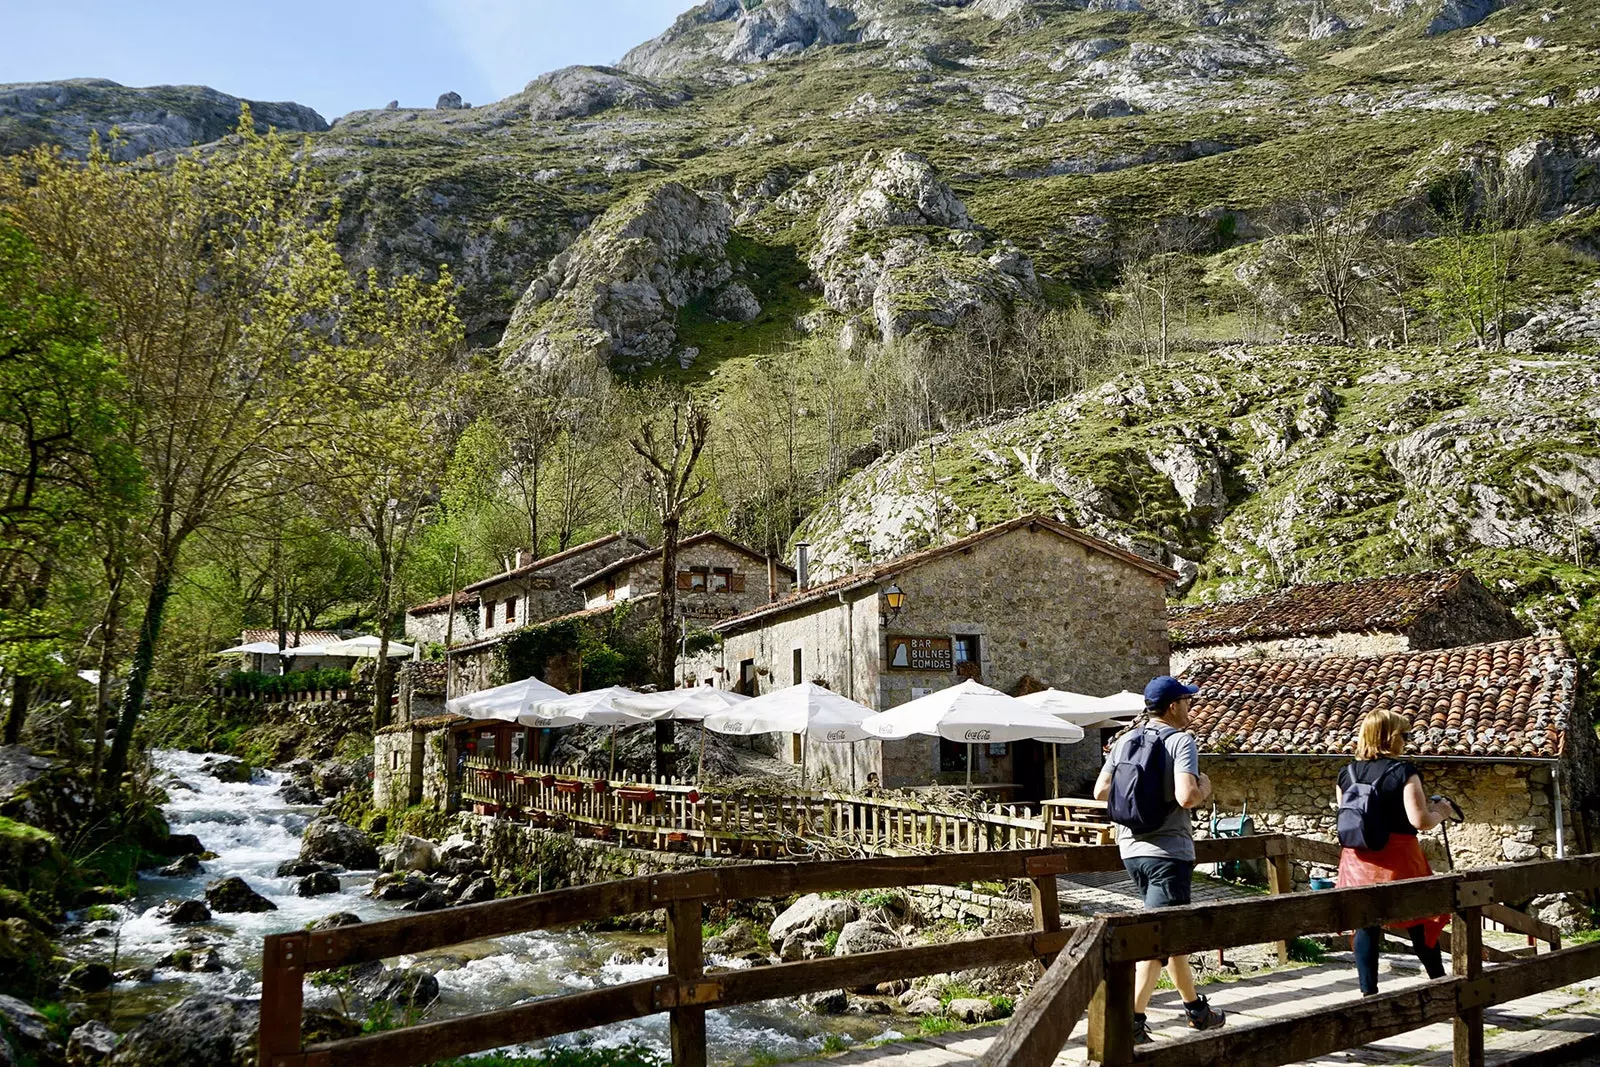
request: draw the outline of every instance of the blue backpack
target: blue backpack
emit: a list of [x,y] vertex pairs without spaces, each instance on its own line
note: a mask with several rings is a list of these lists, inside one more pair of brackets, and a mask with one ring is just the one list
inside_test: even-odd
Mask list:
[[1353,763],[1344,769],[1350,784],[1342,784],[1341,797],[1337,812],[1337,837],[1342,846],[1363,851],[1378,851],[1385,847],[1390,836],[1390,829],[1383,810],[1381,786],[1384,780],[1399,763],[1388,761],[1371,783],[1358,780]]
[[1121,744],[1122,755],[1113,765],[1107,813],[1111,820],[1139,836],[1159,830],[1179,804],[1168,796],[1168,784],[1171,778],[1170,761],[1163,734],[1154,727],[1143,727],[1127,736]]

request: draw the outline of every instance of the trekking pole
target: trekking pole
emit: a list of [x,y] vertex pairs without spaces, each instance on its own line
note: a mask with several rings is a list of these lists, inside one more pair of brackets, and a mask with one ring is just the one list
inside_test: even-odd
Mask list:
[[1441,795],[1433,795],[1428,799],[1435,803],[1442,801],[1449,804],[1453,812],[1453,817],[1444,819],[1439,823],[1446,855],[1449,870],[1453,872],[1455,868],[1447,827],[1450,822],[1464,822],[1464,814],[1457,803]]

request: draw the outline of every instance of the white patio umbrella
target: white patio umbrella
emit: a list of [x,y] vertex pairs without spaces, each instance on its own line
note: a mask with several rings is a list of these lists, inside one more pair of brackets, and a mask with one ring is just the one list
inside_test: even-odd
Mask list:
[[[874,710],[812,682],[804,682],[749,699],[730,710],[708,715],[702,722],[703,729],[731,735],[747,735],[763,733],[797,733],[811,740],[829,743],[848,743],[872,737],[860,725]],[[806,778],[805,747],[801,745],[801,782]],[[854,774],[854,752],[852,748],[852,779]]]
[[544,726],[593,725],[611,727],[610,766],[607,778],[614,778],[617,727],[652,721],[638,714],[621,710],[615,703],[618,698],[640,696],[635,691],[619,686],[612,686],[562,697],[536,701],[530,709],[530,714],[539,721],[525,724]]
[[1147,709],[1143,694],[1123,690],[1099,699],[1103,710],[1109,716],[1125,717],[1144,713]]
[[705,743],[705,730],[703,722],[708,715],[728,710],[753,698],[709,686],[695,686],[619,698],[615,702],[616,708],[642,715],[652,720],[667,719],[702,723],[696,779],[702,775]]
[[[346,657],[369,658],[378,658],[381,641],[379,637],[367,635],[346,640],[329,643],[323,646],[325,655]],[[413,646],[390,640],[387,650],[389,658],[406,656],[410,656],[414,650]]]
[[[1086,730],[1121,726],[1125,723],[1110,712],[1105,698],[1050,688],[1018,697],[1022,702]],[[1058,746],[1052,745],[1052,781],[1054,795],[1059,796]]]
[[524,679],[447,700],[446,707],[449,712],[474,719],[490,719],[527,725],[522,719],[536,702],[555,699],[567,695],[535,677]]
[[280,649],[276,642],[270,641],[256,641],[235,646],[218,651],[214,655],[236,654],[275,655],[280,654]]
[[323,644],[311,644],[309,645],[288,647],[282,650],[281,655],[288,657],[301,656],[321,656],[330,655],[327,651],[328,646]]
[[1005,743],[1029,739],[1055,743],[1076,743],[1085,736],[1081,728],[971,679],[867,718],[860,726],[871,735],[883,739],[900,739],[916,734],[933,735],[968,744],[967,776],[970,783],[972,765],[971,746],[976,743]]

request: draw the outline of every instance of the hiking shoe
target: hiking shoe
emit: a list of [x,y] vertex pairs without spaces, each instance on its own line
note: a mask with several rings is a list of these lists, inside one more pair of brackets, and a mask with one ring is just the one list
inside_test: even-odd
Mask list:
[[1202,1031],[1223,1026],[1226,1018],[1224,1012],[1211,1008],[1206,997],[1199,995],[1195,1001],[1184,1005],[1189,1024],[1192,1029]]
[[1146,1016],[1142,1014],[1135,1014],[1133,1026],[1133,1044],[1137,1045],[1153,1043],[1153,1039],[1149,1029]]

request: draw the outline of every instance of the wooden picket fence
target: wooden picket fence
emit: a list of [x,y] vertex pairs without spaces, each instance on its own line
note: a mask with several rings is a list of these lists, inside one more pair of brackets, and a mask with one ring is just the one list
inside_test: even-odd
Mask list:
[[768,858],[786,855],[893,855],[1026,849],[1069,844],[1101,844],[1111,841],[1111,828],[1094,800],[1051,801],[1037,815],[1026,805],[982,803],[969,808],[821,791],[762,794],[716,792],[679,779],[647,776],[611,781],[602,770],[469,758],[463,766],[462,799],[474,812],[576,832],[637,847]]
[[[707,1009],[895,980],[1034,961],[1049,968],[985,1057],[984,1067],[1047,1067],[1086,1010],[1090,1015],[1090,1059],[1113,1065],[1275,1067],[1455,1017],[1459,1067],[1482,1067],[1482,1008],[1600,974],[1600,942],[1483,969],[1481,935],[1486,909],[1501,901],[1600,887],[1600,855],[1483,869],[1354,889],[1291,893],[1291,861],[1318,862],[1328,846],[1318,842],[1302,857],[1299,838],[1264,836],[1196,841],[1198,863],[1265,859],[1275,896],[1111,916],[1063,930],[1056,883],[1060,875],[1120,870],[1121,862],[1114,846],[723,866],[595,884],[324,931],[283,933],[265,938],[259,1044],[260,1067],[406,1067],[669,1012],[673,1067],[705,1067]],[[455,944],[656,910],[666,910],[668,970],[665,975],[337,1041],[303,1046],[303,984],[306,973],[439,949]],[[1157,956],[1277,940],[1281,959],[1294,937],[1395,922],[1455,911],[1455,978],[1137,1050],[1131,1045],[1134,962]],[[708,904],[797,894],[1026,879],[1034,902],[1032,931],[706,974],[701,927]]]

